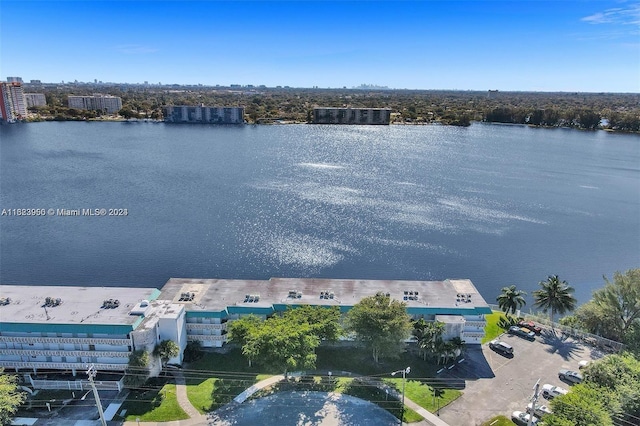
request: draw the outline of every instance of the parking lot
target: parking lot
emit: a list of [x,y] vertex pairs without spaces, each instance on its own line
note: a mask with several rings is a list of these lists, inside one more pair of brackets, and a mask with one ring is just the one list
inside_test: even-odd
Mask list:
[[[513,335],[505,334],[497,338],[513,347],[513,357],[508,357],[494,351],[486,344],[480,348],[468,349],[465,355],[465,361],[441,373],[442,378],[465,379],[466,385],[462,396],[440,411],[440,417],[452,426],[465,426],[478,425],[496,415],[503,414],[510,418],[513,411],[524,411],[531,398],[536,381],[540,378],[540,388],[546,383],[569,389],[570,385],[560,380],[558,374],[559,369],[566,368],[578,371],[579,361],[599,359],[603,356],[601,352],[571,338],[549,330],[543,330],[541,335],[530,341]],[[548,405],[549,401],[540,396],[538,403]]]

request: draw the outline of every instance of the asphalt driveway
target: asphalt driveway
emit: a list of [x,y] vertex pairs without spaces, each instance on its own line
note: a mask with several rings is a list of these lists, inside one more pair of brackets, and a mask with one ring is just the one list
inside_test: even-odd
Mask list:
[[[478,425],[495,415],[502,414],[510,418],[512,411],[524,411],[531,398],[536,381],[540,378],[540,388],[545,382],[567,388],[571,386],[558,378],[558,372],[562,367],[578,371],[578,361],[598,359],[604,356],[601,352],[569,337],[554,333],[550,330],[543,330],[542,335],[531,341],[504,333],[499,339],[514,347],[514,357],[507,357],[490,349],[487,344],[467,350],[464,362],[457,364],[451,369],[445,369],[440,376],[444,379],[464,379],[466,383],[461,397],[440,411],[440,417],[451,426],[465,426]],[[537,403],[549,404],[541,395]]]

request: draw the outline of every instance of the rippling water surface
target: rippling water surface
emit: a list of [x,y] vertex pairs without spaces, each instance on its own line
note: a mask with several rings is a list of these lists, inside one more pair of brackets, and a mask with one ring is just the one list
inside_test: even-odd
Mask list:
[[502,286],[513,284],[530,291],[549,274],[558,274],[575,286],[582,302],[613,272],[640,266],[640,136],[478,124],[465,128],[437,126],[321,126],[303,125],[224,127],[140,123],[35,123],[0,127],[1,208],[81,209],[86,208],[127,208],[127,217],[0,217],[0,278],[4,284],[50,284],[160,286],[170,277],[210,277],[266,279],[273,276],[390,279],[419,279],[470,278],[491,303]]

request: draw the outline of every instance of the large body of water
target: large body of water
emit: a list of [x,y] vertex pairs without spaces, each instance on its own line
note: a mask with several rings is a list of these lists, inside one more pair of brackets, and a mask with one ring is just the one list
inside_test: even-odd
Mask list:
[[592,290],[603,284],[602,276],[640,266],[640,137],[636,135],[476,124],[468,128],[436,126],[325,126],[303,125],[225,127],[147,123],[88,123],[54,122],[0,126],[0,208],[127,209],[127,217],[0,216],[0,279],[3,284],[161,286],[171,277],[226,278],[312,277],[429,280],[469,277],[491,304],[502,287],[513,283],[530,292],[551,273],[575,286],[581,302],[588,300]]

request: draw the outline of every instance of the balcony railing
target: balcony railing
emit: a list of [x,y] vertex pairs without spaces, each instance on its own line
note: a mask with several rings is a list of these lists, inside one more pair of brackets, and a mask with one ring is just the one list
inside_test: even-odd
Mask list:
[[216,324],[194,323],[187,323],[186,326],[187,330],[227,330],[227,323],[220,324]]
[[72,369],[81,370],[86,370],[90,364],[93,365],[96,370],[124,371],[128,365],[128,363],[118,364],[96,363],[77,363],[55,362],[33,362],[11,361],[0,361],[0,367],[8,368],[15,369],[13,368],[30,369],[49,369],[68,370]]
[[113,357],[128,358],[131,352],[125,351],[120,352],[116,351],[78,351],[72,350],[68,351],[62,350],[44,350],[28,349],[24,350],[18,349],[0,349],[0,355],[36,356],[46,356],[59,357],[63,356],[68,357]]
[[8,336],[0,336],[0,342],[15,343],[45,343],[52,344],[50,343],[63,344],[85,344],[121,346],[131,346],[132,342],[131,339],[120,339],[98,338],[84,338],[62,337],[46,337]]
[[219,341],[226,342],[227,340],[227,335],[189,335],[188,334],[187,339],[193,341],[195,340],[200,341]]

